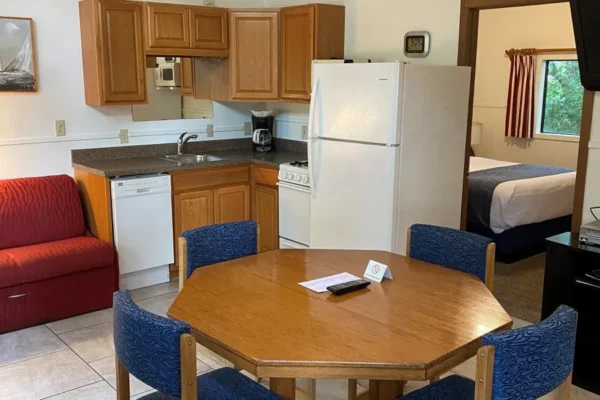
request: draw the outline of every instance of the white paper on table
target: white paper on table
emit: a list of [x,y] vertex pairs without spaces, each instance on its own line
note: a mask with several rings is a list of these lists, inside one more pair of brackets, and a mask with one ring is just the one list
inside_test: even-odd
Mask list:
[[360,278],[346,272],[335,275],[325,277],[305,282],[304,282],[298,284],[318,293],[322,293],[327,292],[327,287],[360,279]]

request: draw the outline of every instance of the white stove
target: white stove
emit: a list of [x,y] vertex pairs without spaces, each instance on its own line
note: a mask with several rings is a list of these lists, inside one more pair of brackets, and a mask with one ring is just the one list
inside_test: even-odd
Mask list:
[[308,161],[296,161],[296,162],[284,164],[281,165],[279,175],[278,177],[280,182],[284,182],[302,186],[306,187],[310,187],[310,180],[308,170]]
[[279,180],[279,222],[280,248],[308,248],[310,239],[310,218],[311,196],[310,180],[308,170],[308,163],[304,160],[280,165]]

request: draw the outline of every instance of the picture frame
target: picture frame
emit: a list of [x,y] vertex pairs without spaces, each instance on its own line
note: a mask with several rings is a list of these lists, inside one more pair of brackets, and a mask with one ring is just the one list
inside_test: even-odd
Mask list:
[[32,18],[14,17],[10,17],[0,16],[0,93],[5,92],[37,92],[38,88],[38,78],[35,40],[34,23]]

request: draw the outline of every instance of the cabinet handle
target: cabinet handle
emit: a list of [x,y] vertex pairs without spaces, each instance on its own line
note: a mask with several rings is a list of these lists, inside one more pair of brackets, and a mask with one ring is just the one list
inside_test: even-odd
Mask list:
[[24,294],[20,294],[8,296],[9,299],[14,299],[23,297],[29,295],[29,293],[22,293]]

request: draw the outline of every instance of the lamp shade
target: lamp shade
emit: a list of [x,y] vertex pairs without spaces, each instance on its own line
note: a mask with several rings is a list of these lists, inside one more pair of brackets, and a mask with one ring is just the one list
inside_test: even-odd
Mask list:
[[471,136],[471,144],[473,145],[477,145],[482,143],[483,139],[483,124],[478,122],[474,122],[472,123]]

